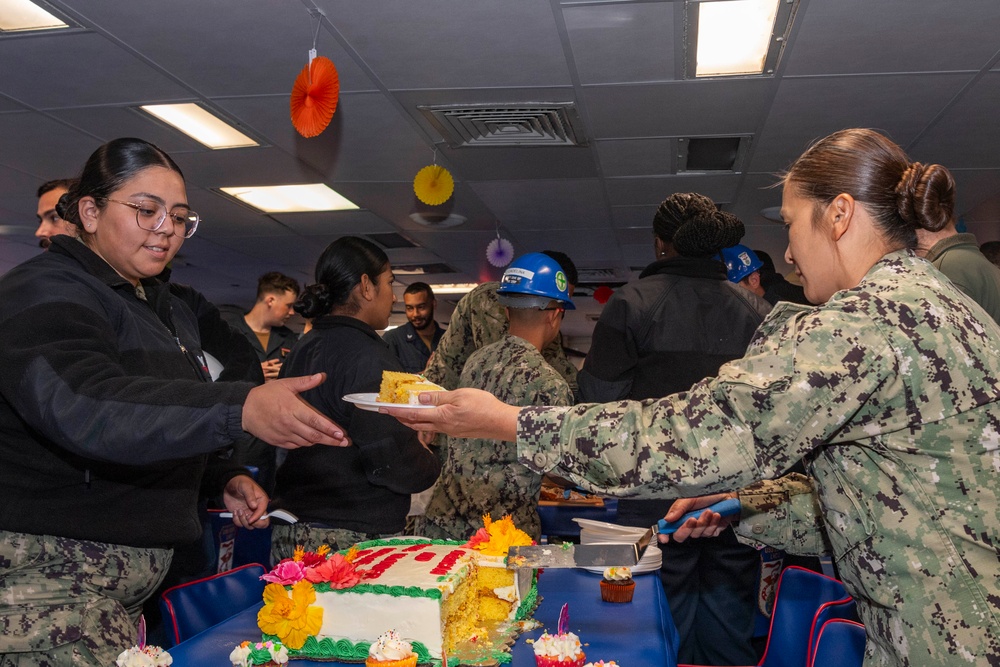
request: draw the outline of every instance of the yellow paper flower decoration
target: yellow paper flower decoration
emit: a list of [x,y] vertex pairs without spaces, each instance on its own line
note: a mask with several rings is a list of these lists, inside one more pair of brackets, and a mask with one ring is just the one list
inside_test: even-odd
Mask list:
[[445,202],[452,196],[454,189],[454,180],[449,171],[439,165],[430,165],[421,169],[416,176],[413,183],[414,191],[420,201],[429,205],[439,205]]
[[490,536],[489,540],[477,544],[473,547],[487,555],[506,556],[511,546],[530,546],[533,542],[528,534],[516,528],[510,515],[506,515],[499,521],[492,521],[490,515],[483,515],[484,527]]
[[305,580],[301,580],[293,585],[290,598],[282,584],[271,583],[266,586],[263,594],[264,606],[258,613],[259,628],[265,633],[278,636],[284,645],[292,649],[301,649],[309,636],[314,635],[318,632],[322,624],[323,608],[310,606],[316,601],[316,595],[311,583]]

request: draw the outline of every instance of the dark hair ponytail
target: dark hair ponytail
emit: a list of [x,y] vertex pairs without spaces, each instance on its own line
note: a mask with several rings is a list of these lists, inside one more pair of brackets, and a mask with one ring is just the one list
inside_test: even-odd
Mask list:
[[315,273],[316,283],[306,287],[294,305],[294,310],[304,317],[311,318],[328,314],[335,308],[341,308],[347,315],[358,311],[359,305],[351,301],[352,290],[360,283],[363,275],[367,275],[372,282],[377,282],[377,277],[389,266],[389,260],[383,250],[370,241],[357,237],[348,236],[340,238],[328,245],[317,262]]
[[938,231],[947,225],[954,217],[955,184],[950,172],[943,166],[912,163],[900,147],[880,133],[867,129],[848,129],[831,134],[812,145],[792,166],[784,176],[784,182],[793,186],[801,195],[827,205],[841,193],[846,193],[863,204],[890,246],[898,248],[914,248],[916,244],[916,229]]
[[94,197],[101,209],[106,205],[105,198],[142,170],[155,166],[167,168],[175,172],[183,178],[183,173],[173,160],[163,151],[154,145],[141,139],[131,138],[119,138],[103,144],[89,157],[77,182],[69,191],[61,196],[55,210],[61,218],[70,222],[82,229],[82,222],[79,215],[79,200],[87,196]]

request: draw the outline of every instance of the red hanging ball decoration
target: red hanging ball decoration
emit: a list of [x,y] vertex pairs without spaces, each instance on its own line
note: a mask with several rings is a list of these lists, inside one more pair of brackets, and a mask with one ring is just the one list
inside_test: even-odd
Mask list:
[[593,297],[598,303],[603,305],[606,304],[613,294],[613,290],[607,286],[600,286],[594,290]]

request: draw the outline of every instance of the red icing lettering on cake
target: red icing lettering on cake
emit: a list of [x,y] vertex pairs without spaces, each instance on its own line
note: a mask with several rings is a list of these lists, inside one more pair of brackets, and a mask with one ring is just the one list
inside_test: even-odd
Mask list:
[[397,552],[389,555],[380,561],[367,571],[363,576],[364,580],[369,581],[378,578],[387,570],[398,561],[408,556],[403,552]]
[[443,575],[448,573],[454,565],[464,554],[464,550],[460,549],[456,549],[445,555],[437,566],[430,571],[431,574],[436,575]]
[[418,544],[415,544],[407,547],[402,550],[404,551],[410,552],[415,551],[419,551],[431,546],[430,543],[422,543]]
[[360,558],[356,558],[352,563],[356,566],[363,565],[371,563],[384,555],[395,551],[390,547],[379,549]]
[[432,552],[423,552],[416,555],[414,559],[419,562],[426,562],[434,559],[436,555]]

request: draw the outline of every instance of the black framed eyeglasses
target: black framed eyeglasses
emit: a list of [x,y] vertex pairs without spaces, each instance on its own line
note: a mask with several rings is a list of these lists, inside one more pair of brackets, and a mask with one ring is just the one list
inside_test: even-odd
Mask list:
[[184,238],[192,238],[198,227],[201,218],[197,213],[184,207],[176,207],[168,212],[164,204],[148,200],[142,200],[135,202],[104,197],[106,201],[123,204],[136,210],[136,221],[139,228],[149,231],[159,231],[168,217],[173,224],[173,233]]

